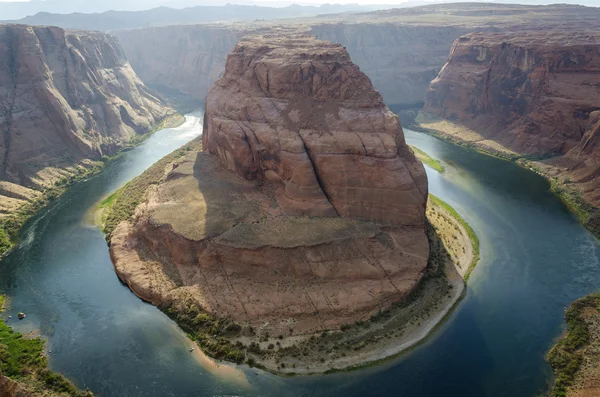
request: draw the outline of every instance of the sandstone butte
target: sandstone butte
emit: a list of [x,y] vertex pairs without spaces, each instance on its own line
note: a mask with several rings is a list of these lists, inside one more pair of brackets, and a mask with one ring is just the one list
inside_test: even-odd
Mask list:
[[405,143],[399,119],[385,105],[370,81],[352,62],[344,47],[306,35],[286,33],[251,36],[241,40],[228,56],[224,73],[207,95],[202,152],[191,152],[166,169],[163,182],[151,189],[145,202],[138,206],[132,222],[122,221],[111,235],[111,254],[117,273],[138,296],[157,305],[182,309],[181,303],[196,305],[215,315],[276,334],[308,334],[364,319],[407,297],[420,284],[427,266],[429,245],[424,229],[428,182],[423,167]]
[[121,47],[116,38],[99,32],[68,31],[55,27],[16,25],[0,25],[0,215],[3,219],[31,200],[41,197],[41,192],[64,178],[80,173],[105,156],[111,156],[141,134],[148,132],[159,122],[173,112],[147,89],[130,66]]
[[[552,180],[559,190],[574,192],[564,197],[575,207],[585,206],[584,222],[593,231],[600,233],[600,131],[600,36],[596,31],[573,32],[475,33],[460,37],[453,45],[448,62],[430,86],[424,111],[419,120],[424,126],[431,126],[454,138],[472,143],[481,148],[513,157],[523,156],[534,161],[533,166]],[[427,115],[433,115],[455,124],[440,124],[438,120]]]

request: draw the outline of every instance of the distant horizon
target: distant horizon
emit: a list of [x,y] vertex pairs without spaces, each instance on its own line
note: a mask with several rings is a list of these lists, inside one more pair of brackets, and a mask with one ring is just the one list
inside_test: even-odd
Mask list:
[[[161,4],[167,6],[171,5],[175,7],[200,6],[204,5],[209,6],[221,6],[229,4],[236,5],[258,5],[265,4],[281,6],[287,6],[295,4],[310,6],[331,5],[351,5],[355,4],[364,5],[401,5],[407,3],[470,3],[495,3],[518,4],[530,5],[531,4],[582,4],[580,5],[595,3],[600,6],[600,1],[596,0],[558,0],[554,1],[542,0],[469,0],[465,1],[457,0],[390,0],[386,1],[378,0],[325,1],[299,0],[239,0],[235,1],[221,0],[133,0],[124,4],[147,4],[152,7],[155,4]],[[113,1],[105,1],[57,0],[0,0],[0,3],[9,3],[45,5],[70,3],[74,5],[85,3],[89,4],[98,3],[112,3]]]
[[200,6],[223,6],[227,4],[238,5],[251,5],[280,8],[295,4],[305,6],[339,5],[347,8],[356,7],[352,11],[368,11],[388,9],[399,7],[408,7],[438,4],[468,2],[479,3],[536,5],[565,4],[600,7],[600,0],[522,0],[518,1],[512,0],[475,0],[467,1],[445,0],[351,0],[344,2],[330,1],[316,2],[312,0],[130,0],[126,1],[120,0],[0,0],[0,20],[16,20],[42,12],[61,14],[79,13],[90,14],[111,11],[144,11],[163,6],[178,9]]

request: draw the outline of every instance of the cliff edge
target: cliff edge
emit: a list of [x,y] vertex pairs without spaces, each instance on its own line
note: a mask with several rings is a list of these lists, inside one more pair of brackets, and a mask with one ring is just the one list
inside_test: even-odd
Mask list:
[[149,131],[172,111],[148,91],[131,68],[116,38],[99,32],[66,31],[55,27],[36,27],[21,25],[0,25],[0,212],[6,214],[13,212],[25,202],[40,197],[40,192],[66,177],[80,172],[105,156],[110,156],[141,135]]
[[600,206],[600,153],[598,134],[600,127],[600,37],[596,32],[578,32],[546,33],[537,32],[507,33],[474,33],[459,38],[452,47],[449,60],[430,86],[424,111],[418,119],[422,127],[436,130],[449,137],[468,142],[476,147],[515,159],[522,158],[528,165],[549,178],[555,189],[581,216],[584,222],[593,231],[600,233],[598,210]]

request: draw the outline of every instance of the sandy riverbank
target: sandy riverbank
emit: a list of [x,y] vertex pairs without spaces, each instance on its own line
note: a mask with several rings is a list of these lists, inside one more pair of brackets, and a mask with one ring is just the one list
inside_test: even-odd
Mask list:
[[600,210],[584,198],[586,193],[579,184],[571,178],[568,166],[555,161],[534,159],[529,158],[482,136],[477,132],[462,125],[445,120],[433,115],[420,111],[413,124],[407,127],[433,135],[449,142],[472,149],[485,154],[506,160],[513,161],[523,167],[535,172],[546,179],[550,184],[552,192],[556,194],[578,218],[583,225],[600,239]]

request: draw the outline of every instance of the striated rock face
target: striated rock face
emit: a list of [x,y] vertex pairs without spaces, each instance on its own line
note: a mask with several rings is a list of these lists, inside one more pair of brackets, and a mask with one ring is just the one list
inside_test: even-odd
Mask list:
[[348,53],[341,45],[315,40],[308,35],[279,42],[275,39],[242,40],[228,57],[224,76],[218,80],[207,96],[203,141],[204,149],[217,156],[226,168],[249,180],[264,178],[281,186],[277,193],[278,202],[289,214],[316,216],[347,216],[400,224],[423,225],[428,182],[422,166],[405,144],[399,120],[383,103],[382,98],[365,75],[350,60]]
[[[311,25],[310,32],[321,39],[337,42],[345,46],[355,62],[369,76],[388,104],[404,107],[422,106],[428,86],[446,61],[449,49],[455,39],[473,30],[465,27],[408,26],[384,23],[380,24],[364,23],[324,23]],[[143,81],[157,88],[179,91],[203,101],[209,89],[223,71],[227,55],[240,37],[262,28],[255,26],[182,25],[117,31],[113,32],[119,39],[132,65]]]
[[577,145],[592,123],[591,113],[600,108],[599,100],[600,36],[585,32],[560,34],[552,33],[492,34],[471,34],[458,39],[452,47],[449,60],[429,89],[425,111],[465,125],[519,153],[541,156],[552,154],[564,154]]
[[141,297],[158,305],[188,306],[190,300],[211,313],[276,333],[313,332],[364,319],[406,297],[418,286],[426,269],[429,247],[424,227],[427,181],[423,166],[406,146],[398,118],[387,109],[367,77],[352,63],[344,47],[307,36],[288,33],[284,36],[253,36],[239,42],[228,58],[224,76],[208,91],[202,152],[190,152],[181,161],[168,167],[163,182],[149,191],[147,201],[138,207],[133,222],[121,222],[111,236],[111,255],[118,275]]
[[68,32],[56,27],[34,27],[22,25],[0,25],[0,192],[3,196],[1,211],[9,211],[22,201],[36,196],[36,191],[52,185],[55,181],[76,171],[73,167],[114,154],[134,138],[148,131],[159,121],[172,112],[147,90],[131,68],[117,40],[112,36],[95,32]]
[[[585,201],[595,207],[595,211],[588,208],[589,218],[583,221],[596,235],[600,236],[600,110],[593,110],[589,116],[589,125],[578,144],[563,156],[544,161],[544,171],[550,176],[560,178],[562,183],[578,192]],[[596,108],[600,108],[599,100]]]
[[581,194],[585,200],[595,206],[600,208],[600,34],[585,31],[556,33],[526,32],[519,34],[472,34],[459,38],[452,47],[449,61],[429,88],[425,111],[467,127],[481,136],[478,143],[487,148],[499,145],[518,154],[539,158],[559,156],[539,163],[543,173],[558,178]]
[[396,108],[422,107],[429,83],[434,79],[447,59],[448,50],[457,38],[472,31],[472,28],[460,26],[435,26],[403,25],[388,23],[336,23],[334,24],[321,24],[312,26],[311,31],[317,38],[340,43],[346,47],[353,59],[370,78],[375,86],[382,94],[387,104]]
[[239,30],[215,25],[183,25],[177,26],[158,27],[143,29],[122,30],[113,32],[119,39],[130,63],[143,81],[159,89],[166,89],[170,91],[177,91],[204,102],[208,90],[219,77],[224,68],[226,56],[234,46],[241,34]]

